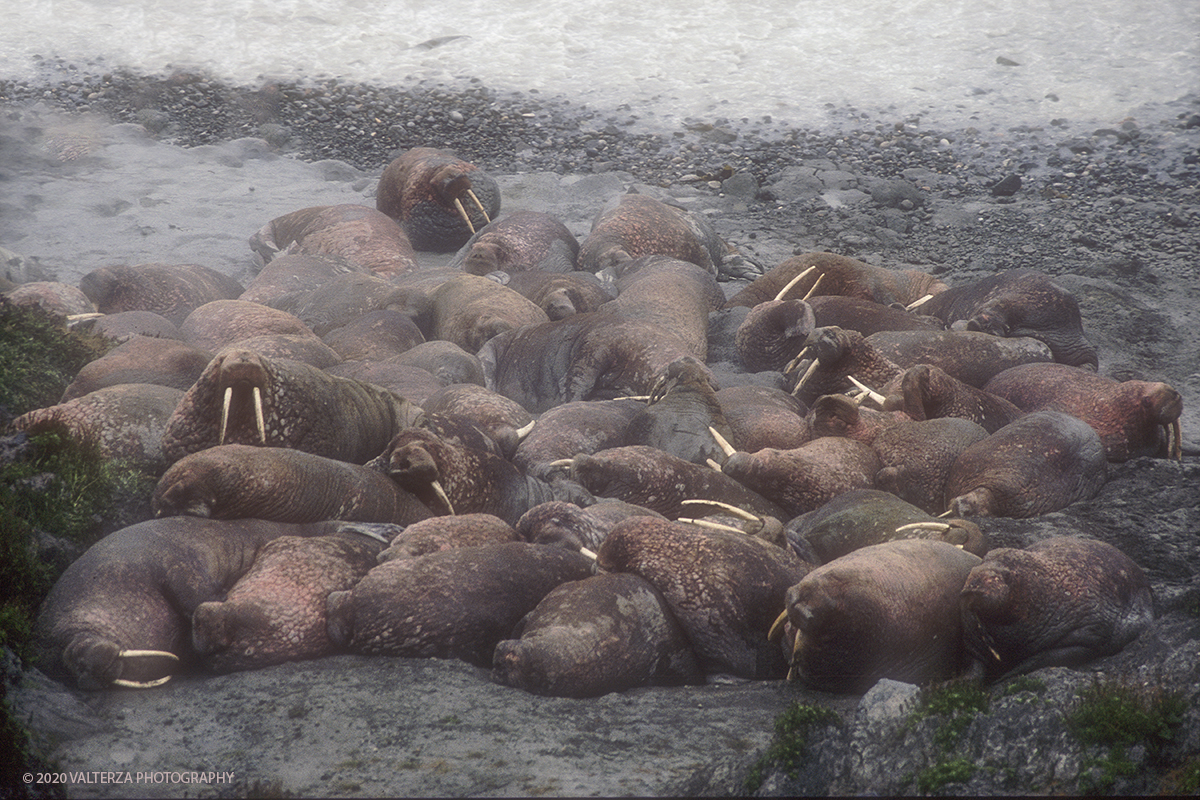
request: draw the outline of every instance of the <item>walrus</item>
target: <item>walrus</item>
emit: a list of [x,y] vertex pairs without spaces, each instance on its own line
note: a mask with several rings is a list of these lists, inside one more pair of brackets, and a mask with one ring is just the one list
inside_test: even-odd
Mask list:
[[876,473],[881,469],[878,457],[870,446],[851,439],[827,436],[814,439],[801,447],[790,450],[765,448],[754,453],[732,452],[721,465],[722,473],[781,507],[783,513],[771,515],[784,520],[815,509],[839,494],[855,489],[873,488]]
[[348,531],[313,537],[280,536],[260,547],[251,566],[220,600],[201,602],[192,613],[191,637],[193,648],[208,671],[221,673],[255,669],[291,661],[318,658],[336,651],[327,634],[326,598],[330,592],[350,589],[375,565],[382,543],[360,533]]
[[650,583],[635,574],[601,574],[581,580],[564,583],[554,589],[517,625],[509,639],[499,642],[493,654],[492,678],[495,682],[541,695],[585,698],[650,684],[704,683],[704,677],[687,639],[663,597]]
[[807,300],[815,318],[814,327],[829,327],[834,326],[857,331],[865,336],[887,331],[944,330],[945,324],[938,318],[906,311],[891,305],[886,305],[860,297],[850,297],[839,295],[815,295]]
[[682,501],[693,499],[717,500],[760,516],[787,519],[794,515],[786,512],[780,505],[753,490],[730,475],[676,457],[655,448],[644,446],[623,446],[606,449],[593,454],[581,454],[572,459],[570,470],[572,478],[598,498],[618,499],[648,508],[670,519],[689,515]]
[[183,337],[180,333],[177,325],[161,315],[151,311],[138,310],[105,314],[80,319],[71,324],[71,329],[83,333],[89,333],[122,343],[139,336],[147,338],[165,339],[182,341]]
[[1078,537],[1063,536],[1042,540],[1023,549],[1001,548],[990,551],[984,561],[972,569],[960,593],[965,645],[982,667],[985,678],[993,679],[1050,666],[1077,666],[1098,657],[1115,654],[1136,638],[1154,620],[1153,601],[1150,583],[1140,567],[1117,548],[1100,541]]
[[351,652],[412,657],[455,658],[489,669],[497,643],[510,637],[513,628],[557,585],[591,576],[592,560],[567,548],[516,542],[509,542],[441,551],[414,558],[387,561],[369,571],[352,590],[330,593],[327,602],[329,638]]
[[98,389],[121,384],[154,384],[184,391],[191,387],[211,360],[213,354],[198,349],[179,340],[134,336],[82,367],[64,391],[60,403],[80,397]]
[[815,564],[828,563],[855,550],[889,541],[914,538],[941,540],[981,557],[987,552],[987,540],[976,524],[963,520],[940,521],[921,509],[888,492],[872,489],[857,489],[841,494],[819,507],[788,522],[786,529],[788,541],[801,558]]
[[813,440],[826,436],[843,437],[871,445],[882,432],[894,426],[911,421],[906,414],[896,411],[879,411],[866,406],[845,395],[823,395],[815,400],[805,419]]
[[484,171],[447,151],[417,146],[388,163],[379,181],[376,197],[376,209],[399,222],[415,249],[420,251],[449,252],[461,248],[475,232],[490,222],[500,212],[501,198],[496,181]]
[[1003,337],[1025,336],[1040,340],[1049,346],[1055,361],[1073,366],[1087,366],[1094,370],[1098,365],[1096,350],[1084,336],[1078,303],[1074,296],[1044,273],[1030,269],[1017,269],[986,277],[974,282],[951,288],[935,296],[920,307],[920,312],[941,318],[949,327],[983,332]]
[[427,398],[424,408],[430,414],[445,414],[460,415],[472,421],[494,440],[505,458],[512,458],[521,440],[529,431],[534,418],[518,403],[487,388],[473,383],[450,384]]
[[320,338],[345,360],[364,360],[381,361],[402,354],[417,345],[425,342],[425,337],[411,317],[393,309],[380,309],[366,313],[342,326],[332,329]]
[[320,370],[333,370],[345,362],[340,355],[318,338],[307,332],[303,334],[266,334],[240,339],[230,347],[252,351],[264,358],[275,360],[284,359],[303,363]]
[[521,539],[512,525],[491,514],[477,513],[468,513],[454,516],[438,516],[411,524],[394,536],[387,548],[377,554],[377,563],[383,563],[394,559],[413,558],[432,553],[460,547],[476,547],[488,544],[516,541]]
[[720,457],[723,451],[710,430],[714,429],[727,440],[735,438],[732,430],[726,421],[710,374],[704,364],[687,355],[672,362],[652,386],[647,403],[629,422],[625,431],[624,446],[644,445],[656,448],[685,460],[700,464]]
[[356,203],[304,208],[271,220],[250,238],[250,248],[267,264],[280,254],[300,254],[338,259],[361,267],[384,278],[411,272],[418,268],[413,246],[403,228],[390,215]]
[[945,486],[946,507],[959,517],[982,516],[1031,517],[1056,511],[1078,501],[1093,498],[1105,483],[1107,462],[1099,435],[1085,422],[1070,415],[1054,411],[1041,411],[1028,414],[982,440],[967,447],[954,462]]
[[965,330],[916,330],[912,331],[882,331],[866,336],[866,342],[885,358],[903,367],[925,364],[936,366],[961,382],[980,389],[997,373],[1012,366],[1026,363],[1051,362],[1053,358],[1050,348],[1036,338],[1026,336],[1000,337],[984,332]]
[[489,223],[477,231],[459,250],[448,265],[481,277],[499,271],[512,275],[528,271],[569,272],[574,270],[579,249],[578,240],[561,221],[548,213],[529,210],[518,210]]
[[581,244],[578,256],[578,269],[594,272],[615,267],[642,256],[661,255],[693,263],[713,276],[718,274],[726,247],[704,217],[640,194],[630,193],[619,196],[596,216],[590,232]]
[[117,265],[102,267],[83,276],[78,286],[95,304],[99,313],[110,314],[124,311],[143,310],[156,312],[178,326],[195,309],[211,301],[221,299],[235,299],[243,293],[243,286],[233,278],[211,268],[198,265],[171,265],[156,262],[136,265]]
[[189,314],[179,325],[180,331],[187,343],[199,349],[214,353],[241,340],[262,335],[285,334],[305,336],[317,338],[304,322],[292,314],[249,301],[235,300],[217,300],[204,304]]
[[[893,270],[874,266],[850,257],[820,252],[811,252],[789,258],[757,279],[728,300],[725,307],[754,306],[767,300],[820,295],[840,295],[870,300],[885,306],[896,304],[907,306],[928,295],[943,292],[948,287],[934,276],[914,270]],[[805,277],[793,284],[794,279],[806,272],[810,268],[816,268]]]
[[[917,684],[954,678],[968,666],[959,608],[959,595],[971,569],[981,563],[980,557],[942,541],[911,539],[886,542],[857,549],[812,570],[786,592],[786,619],[794,635],[789,680],[798,680],[811,689],[843,693],[862,693],[883,678]],[[783,628],[782,619],[773,628],[773,633]]]
[[400,363],[395,356],[381,361],[366,359],[345,361],[325,368],[326,372],[332,376],[354,380],[373,385],[404,398],[420,407],[424,406],[428,399],[445,387],[445,383],[426,370]]
[[1182,435],[1179,421],[1183,404],[1181,394],[1166,383],[1135,380],[1121,382],[1090,371],[1061,364],[1031,364],[1011,368],[995,376],[985,387],[986,391],[1010,401],[1025,411],[1054,410],[1070,414],[1086,421],[1099,433],[1108,461],[1119,462],[1142,456],[1164,455],[1180,458]]
[[721,307],[724,295],[715,278],[688,261],[661,255],[651,255],[624,262],[615,271],[618,297],[604,307],[627,319],[650,322],[674,334],[687,344],[690,354],[702,362],[707,360],[708,331],[710,314]]
[[38,306],[43,310],[58,317],[67,318],[97,313],[96,304],[82,291],[77,286],[55,281],[35,281],[15,286],[0,295],[15,306]]
[[450,342],[438,341],[426,341],[411,348],[394,358],[397,363],[421,368],[428,371],[448,386],[453,384],[472,383],[481,386],[485,385],[483,367],[475,355]]
[[[519,293],[541,308],[550,320],[556,320],[579,313],[596,310],[614,298],[611,289],[590,273],[581,271],[566,273],[528,271],[510,275],[503,282],[505,286]],[[490,279],[504,274],[492,274]]]
[[156,517],[182,515],[227,519],[250,517],[283,522],[314,522],[326,519],[407,524],[441,513],[440,505],[429,508],[420,498],[373,469],[289,448],[227,444],[212,447],[187,455],[172,464],[161,477],[150,499]]
[[220,521],[190,517],[173,517],[137,523],[108,535],[89,548],[63,572],[41,606],[34,628],[34,641],[40,667],[57,680],[74,679],[82,689],[99,689],[107,686],[159,681],[194,661],[189,632],[189,616],[202,601],[219,600],[252,563],[259,548],[278,536],[316,536],[332,533],[340,524],[332,521],[298,526],[255,519]]
[[102,388],[60,404],[30,411],[12,420],[11,428],[33,434],[52,431],[64,432],[72,439],[96,447],[99,455],[106,459],[127,459],[139,468],[157,476],[169,465],[163,454],[163,443],[176,407],[185,395],[180,389],[150,384],[119,384]]
[[927,364],[920,364],[906,370],[878,389],[885,395],[883,409],[903,412],[912,419],[919,421],[947,417],[960,418],[977,423],[989,433],[993,433],[1024,415],[1024,411],[1005,398],[984,389],[978,389],[951,376],[938,367]]
[[801,350],[808,336],[817,326],[812,307],[803,299],[787,300],[768,300],[753,307],[736,330],[735,345],[742,364],[748,372],[759,372],[769,370],[782,371]]
[[531,431],[521,440],[512,458],[514,464],[526,474],[549,480],[554,471],[562,467],[556,462],[573,457],[581,453],[595,453],[611,447],[624,446],[628,424],[643,410],[643,402],[631,399],[573,401],[553,407],[541,414]]
[[687,524],[635,516],[618,524],[606,537],[597,554],[597,565],[607,572],[629,572],[640,576],[661,592],[687,636],[700,665],[706,674],[723,673],[745,678],[768,679],[784,677],[787,668],[780,650],[767,641],[767,632],[783,606],[784,594],[812,568],[789,550],[741,533],[708,530]]
[[743,385],[722,388],[716,394],[726,420],[734,435],[729,441],[736,442],[741,450],[752,453],[767,447],[789,449],[801,446],[813,438],[806,420],[807,408],[797,399],[781,389],[764,386]]
[[421,284],[411,285],[404,278],[427,277],[425,273],[437,270],[423,270],[400,278],[394,282],[375,275],[356,272],[339,275],[313,289],[285,295],[271,301],[272,306],[296,315],[318,336],[349,323],[366,313],[382,309],[396,310],[409,316],[419,324],[429,314],[429,288]]
[[220,444],[233,443],[288,447],[361,465],[378,454],[396,432],[419,418],[420,408],[403,398],[371,384],[335,377],[296,361],[265,358],[252,351],[233,348],[217,354],[194,385],[179,402],[163,436],[163,455],[171,463],[190,453]]
[[517,292],[486,278],[468,274],[464,274],[442,284],[430,295],[432,319],[428,338],[454,342],[468,352],[475,353],[492,337],[504,332],[549,321],[548,316],[540,307]]
[[880,432],[871,443],[880,460],[881,468],[874,478],[877,489],[889,492],[931,514],[940,514],[945,511],[945,485],[956,460],[966,448],[986,438],[989,434],[985,428],[967,419],[948,417],[897,424]]
[[576,551],[588,550],[594,553],[599,548],[605,537],[617,524],[631,516],[650,516],[666,519],[651,509],[614,499],[600,499],[585,508],[569,502],[551,501],[534,506],[521,517],[516,526],[520,538],[531,543],[560,545]]
[[248,284],[243,292],[237,299],[278,307],[277,303],[284,299],[317,289],[336,277],[352,273],[370,274],[370,270],[365,266],[334,257],[312,255],[301,253],[284,253],[277,255],[266,263]]
[[854,388],[851,377],[875,391],[900,374],[904,369],[869,343],[860,333],[835,327],[814,329],[809,335],[803,348],[792,362],[797,366],[805,368],[791,392],[808,406],[820,396],[845,392]]

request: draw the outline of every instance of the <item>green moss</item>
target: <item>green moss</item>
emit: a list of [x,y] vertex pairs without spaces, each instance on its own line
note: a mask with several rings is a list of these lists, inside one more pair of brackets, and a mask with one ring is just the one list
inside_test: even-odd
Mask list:
[[1200,792],[1200,756],[1193,756],[1173,775],[1172,786],[1168,787],[1167,793],[1194,795]]
[[920,793],[925,794],[936,791],[948,783],[959,783],[968,781],[974,773],[975,767],[967,758],[960,758],[949,761],[940,762],[924,769],[917,774],[917,788]]
[[809,732],[812,727],[841,723],[840,717],[830,709],[796,702],[791,705],[775,720],[773,741],[767,750],[751,768],[745,782],[748,791],[755,791],[761,786],[766,768],[776,764],[780,765],[791,777],[795,777],[806,753]]
[[936,717],[941,720],[933,738],[935,744],[944,750],[952,748],[961,737],[977,714],[988,711],[989,694],[973,681],[963,680],[950,682],[927,688],[923,690],[909,720],[910,725],[930,717]]
[[1027,675],[1021,675],[1012,680],[1003,687],[1002,695],[1006,697],[1022,692],[1031,692],[1039,695],[1043,693],[1047,687],[1043,680]]

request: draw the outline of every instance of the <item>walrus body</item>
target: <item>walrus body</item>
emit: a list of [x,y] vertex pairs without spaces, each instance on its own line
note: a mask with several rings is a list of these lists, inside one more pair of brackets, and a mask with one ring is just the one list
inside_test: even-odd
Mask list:
[[596,217],[589,234],[580,246],[578,268],[592,272],[614,267],[643,256],[661,255],[693,263],[715,277],[723,259],[723,243],[703,217],[640,194],[623,194],[617,200],[616,205],[604,210]]
[[722,450],[709,429],[714,429],[727,440],[734,439],[734,434],[726,421],[710,375],[702,363],[690,357],[684,357],[671,363],[652,388],[649,401],[628,423],[624,444],[629,446],[644,445],[657,448],[685,460],[700,464],[721,457]]
[[281,253],[294,253],[338,259],[359,266],[384,277],[407,273],[418,268],[412,244],[402,227],[388,215],[370,207],[354,204],[302,208],[272,220],[250,238],[250,247],[267,263]]
[[359,534],[349,532],[317,537],[280,536],[264,545],[257,554],[252,565],[221,600],[202,602],[192,613],[192,644],[207,669],[221,673],[260,668],[289,661],[316,658],[335,652],[327,633],[326,598],[330,592],[351,589],[374,565],[383,543]]
[[887,359],[905,368],[923,364],[935,366],[960,381],[973,387],[982,388],[995,374],[1012,366],[1029,363],[1050,362],[1054,359],[1050,348],[1038,339],[1027,336],[1000,337],[984,332],[969,330],[910,330],[877,332],[866,337],[866,342]]
[[968,665],[962,640],[958,597],[970,571],[981,558],[944,542],[915,539],[888,542],[858,549],[817,568],[786,591],[787,619],[795,631],[790,676],[811,688],[830,692],[864,692],[882,678],[918,684],[954,678]]
[[723,473],[778,505],[785,513],[778,519],[786,519],[817,508],[839,494],[854,489],[873,488],[875,476],[880,467],[879,459],[870,446],[850,439],[825,436],[792,450],[765,448],[754,453],[737,452],[727,458],[722,465]]
[[83,367],[64,391],[60,403],[80,397],[98,389],[121,384],[153,384],[185,391],[191,387],[211,360],[213,354],[198,349],[181,341],[143,336],[134,336]]
[[982,389],[978,389],[951,376],[938,367],[927,364],[920,364],[906,370],[879,390],[886,396],[883,409],[902,411],[910,418],[917,421],[945,418],[958,418],[973,421],[992,433],[1024,415],[1024,411],[1006,399]]
[[1152,590],[1141,568],[1116,548],[1101,541],[1074,537],[1057,537],[1038,542],[1023,549],[1001,548],[990,551],[983,562],[972,569],[960,594],[967,650],[983,665],[985,676],[994,678],[1050,666],[1076,666],[1095,658],[1119,652],[1154,620]]
[[250,567],[260,546],[281,535],[310,536],[332,533],[335,524],[291,525],[252,519],[221,521],[184,517],[146,521],[112,533],[96,543],[66,569],[44,601],[35,624],[35,645],[41,657],[40,666],[55,678],[74,678],[82,688],[95,689],[111,685],[114,680],[152,681],[174,672],[177,665],[169,658],[120,657],[121,651],[166,651],[186,664],[193,660],[188,621],[193,610],[202,602],[221,599],[229,587]]
[[513,274],[529,271],[569,272],[574,270],[580,244],[563,223],[548,213],[526,210],[519,210],[491,222],[476,232],[457,253],[449,265],[480,277],[498,271]]
[[699,664],[706,674],[721,673],[747,678],[766,679],[783,677],[787,667],[778,648],[767,641],[767,631],[783,607],[784,593],[811,568],[788,550],[741,533],[705,530],[691,525],[635,516],[613,527],[597,554],[597,564],[606,571],[638,574],[661,592],[690,641]]
[[156,516],[185,515],[220,519],[257,518],[292,523],[314,522],[326,519],[407,524],[435,515],[420,499],[373,469],[288,448],[230,444],[213,447],[185,456],[170,467],[159,481],[150,500]]
[[941,514],[945,509],[945,485],[955,461],[966,448],[986,438],[989,431],[970,420],[951,417],[901,423],[880,432],[871,443],[880,460],[881,468],[875,478],[876,488],[889,492],[931,514]]
[[816,318],[810,305],[802,299],[787,300],[768,300],[753,307],[737,329],[735,335],[735,345],[742,364],[748,372],[758,372],[767,370],[782,371],[800,351],[810,333],[817,327]]
[[80,280],[79,287],[95,304],[98,311],[105,314],[139,310],[152,311],[178,325],[195,309],[213,300],[238,298],[244,289],[235,279],[211,268],[197,265],[172,265],[157,263],[148,263],[131,266],[120,265],[103,267],[87,274]]
[[643,403],[630,399],[576,401],[555,406],[542,414],[533,429],[519,444],[513,457],[514,464],[527,474],[548,480],[554,468],[553,462],[571,458],[581,453],[591,454],[612,447],[622,446],[625,441],[627,425],[642,411]]
[[416,558],[389,561],[371,570],[351,591],[331,593],[328,600],[329,631],[332,641],[355,652],[415,657],[458,658],[478,666],[490,667],[496,643],[509,637],[515,625],[557,585],[590,576],[592,560],[567,548],[513,542],[435,552]]
[[413,558],[432,553],[462,547],[477,547],[489,544],[520,540],[512,525],[491,514],[468,513],[451,516],[438,516],[409,525],[393,537],[389,546],[378,555],[378,563],[396,559]]
[[476,353],[492,337],[504,332],[550,321],[541,308],[515,291],[486,278],[467,274],[446,282],[431,294],[432,320],[430,339],[451,341],[470,353]]
[[499,642],[494,653],[492,675],[497,682],[543,696],[592,697],[648,684],[701,683],[704,678],[683,632],[663,597],[648,582],[634,574],[602,574],[557,586],[521,622],[513,632],[514,638]]
[[615,298],[614,294],[591,273],[579,271],[566,273],[527,271],[509,276],[505,285],[528,299],[543,310],[550,320],[558,320],[574,314],[594,311]]
[[830,253],[814,252],[791,257],[760,277],[728,300],[726,307],[741,306],[754,306],[765,301],[775,299],[791,281],[811,267],[816,267],[813,273],[793,286],[785,297],[803,297],[812,290],[819,276],[821,281],[813,295],[839,295],[869,300],[886,306],[896,303],[907,306],[929,294],[936,294],[945,290],[946,285],[931,275],[912,270],[892,270],[871,265],[855,259]]
[[302,320],[290,313],[252,302],[234,299],[211,301],[191,312],[178,326],[186,342],[199,349],[213,353],[242,340],[265,335],[284,334],[317,338]]
[[501,202],[500,192],[494,179],[474,165],[458,158],[450,152],[426,147],[418,147],[408,151],[388,164],[379,181],[376,199],[376,209],[400,223],[415,249],[420,251],[449,252],[462,247],[475,232],[490,222],[499,213]]

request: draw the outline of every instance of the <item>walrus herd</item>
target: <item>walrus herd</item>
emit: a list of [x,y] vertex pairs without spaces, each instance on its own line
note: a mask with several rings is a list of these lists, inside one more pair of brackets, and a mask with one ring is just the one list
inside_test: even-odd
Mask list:
[[[1153,620],[1150,587],[1140,567],[1112,546],[1078,536],[1049,539],[1023,550],[989,548],[978,517],[1035,517],[1100,493],[1108,463],[1141,456],[1180,457],[1182,398],[1171,386],[1102,377],[1075,298],[1045,274],[1024,268],[955,287],[919,271],[887,269],[828,252],[796,255],[734,292],[731,250],[703,217],[636,193],[612,198],[581,243],[552,215],[527,210],[500,217],[501,193],[484,171],[443,151],[416,147],[383,170],[375,207],[308,207],[269,221],[248,238],[262,269],[248,287],[200,265],[107,266],[82,278],[74,320],[123,343],[82,370],[59,404],[15,419],[18,431],[65,430],[159,477],[151,502],[156,517],[113,533],[89,549],[64,572],[40,611],[35,632],[43,668],[84,688],[157,685],[181,668],[227,672],[339,652],[461,659],[492,670],[494,681],[534,693],[586,697],[648,684],[699,683],[717,676],[796,680],[820,690],[860,693],[882,678],[921,683],[965,676],[986,681],[1047,665],[1073,665],[1120,650]],[[62,287],[30,287],[11,299],[61,307]],[[448,267],[419,268],[420,251],[456,252]]]

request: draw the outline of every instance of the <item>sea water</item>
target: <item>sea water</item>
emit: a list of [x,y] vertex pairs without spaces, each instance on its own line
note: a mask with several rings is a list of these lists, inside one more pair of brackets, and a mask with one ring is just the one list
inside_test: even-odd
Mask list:
[[931,124],[1044,124],[1053,119],[1111,124],[1200,89],[1200,0],[887,0],[553,0],[549,2],[505,2],[501,0],[120,0],[11,0],[0,29],[0,77],[32,79],[45,74],[47,63],[68,63],[94,71],[128,67],[141,72],[200,71],[246,86],[273,79],[337,78],[403,87],[420,81],[452,84],[475,77],[497,91],[541,91],[601,109],[628,106],[646,125],[672,127],[682,122],[770,118],[780,124],[815,125],[856,109],[922,116]]

